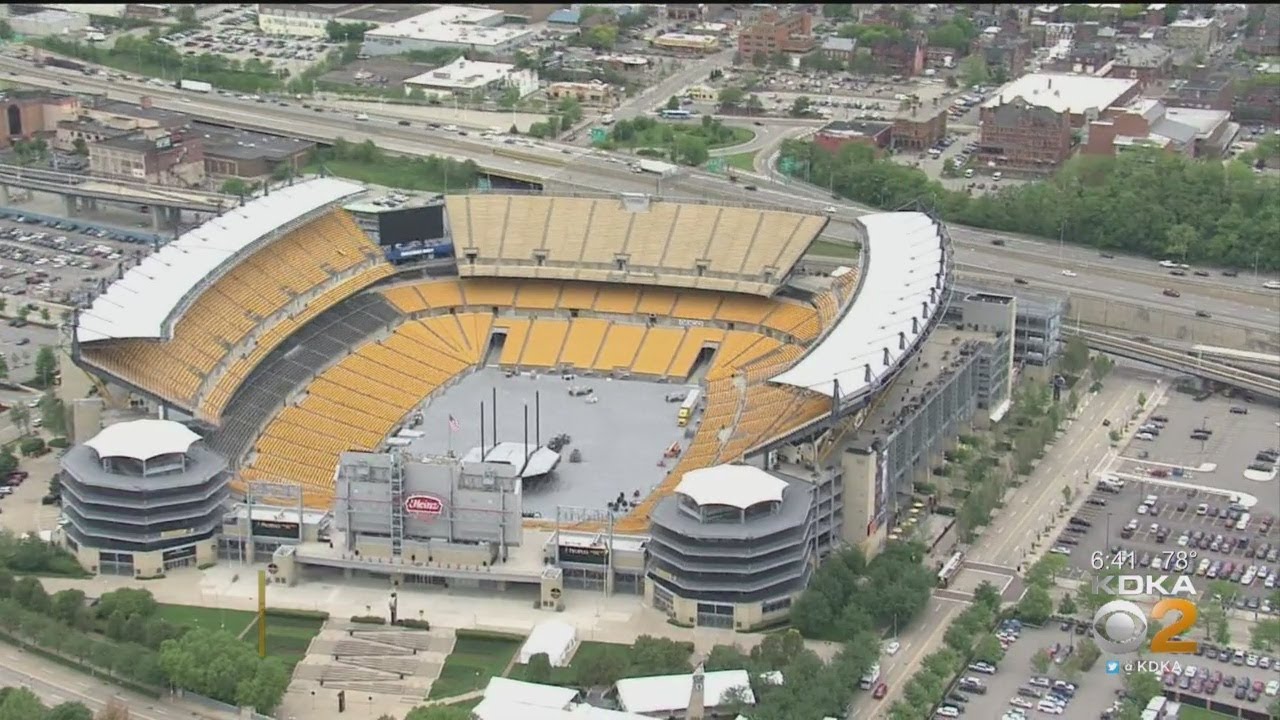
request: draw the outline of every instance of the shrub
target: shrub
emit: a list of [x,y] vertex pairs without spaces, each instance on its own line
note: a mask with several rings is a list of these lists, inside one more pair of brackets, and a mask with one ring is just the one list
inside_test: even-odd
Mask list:
[[431,626],[429,621],[409,618],[402,618],[397,620],[396,625],[399,626],[412,629],[426,630],[430,630]]
[[49,447],[54,448],[61,449],[69,447],[70,444],[68,439],[64,437],[56,437],[51,439],[47,443]]
[[21,441],[19,448],[22,456],[31,456],[41,454],[45,449],[46,445],[44,440],[40,438],[28,438]]
[[363,616],[357,615],[350,618],[351,623],[378,625],[386,625],[386,619],[380,616]]
[[277,608],[267,608],[266,615],[270,617],[291,618],[327,621],[330,617],[329,613],[324,611],[319,611],[299,609]]

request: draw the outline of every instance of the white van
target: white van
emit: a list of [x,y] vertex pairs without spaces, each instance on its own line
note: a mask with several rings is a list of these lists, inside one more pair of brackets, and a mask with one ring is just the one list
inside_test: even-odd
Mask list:
[[974,178],[974,170],[971,168],[965,170],[964,178],[969,179]]
[[993,182],[999,182],[1002,178],[1002,172],[996,171],[992,176]]
[[355,116],[355,120],[360,121],[368,121],[369,117],[366,113],[357,113]]
[[1137,440],[1149,441],[1153,441],[1155,438],[1155,436],[1149,432],[1140,432],[1135,436]]
[[1251,518],[1250,514],[1246,512],[1242,514],[1235,525],[1235,529],[1239,531],[1243,531],[1247,529]]
[[1158,502],[1159,498],[1157,495],[1151,494],[1153,495],[1147,495],[1144,500],[1144,504],[1148,506],[1148,507],[1153,506]]

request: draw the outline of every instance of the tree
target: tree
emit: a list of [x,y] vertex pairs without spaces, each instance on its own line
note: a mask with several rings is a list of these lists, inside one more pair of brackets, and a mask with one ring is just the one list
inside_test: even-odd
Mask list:
[[0,474],[6,474],[18,468],[19,462],[10,449],[6,446],[0,449]]
[[1079,610],[1073,598],[1069,595],[1063,597],[1059,605],[1059,613],[1067,617],[1075,616]]
[[1039,673],[1043,674],[1048,670],[1051,660],[1046,650],[1042,648],[1036,651],[1031,660],[1033,668]]
[[179,5],[175,11],[174,16],[180,26],[188,27],[195,26],[199,24],[196,12],[196,7],[193,5]]
[[806,96],[801,96],[796,98],[790,110],[790,115],[793,117],[803,117],[808,113],[811,105],[810,99]]
[[1145,393],[1139,392],[1137,399],[1137,404],[1139,408],[1144,408],[1146,404],[1148,399]]
[[73,141],[73,154],[87,157],[89,153],[88,144],[83,138],[76,137]]
[[8,41],[14,39],[15,33],[11,26],[7,20],[0,20],[0,40]]
[[1162,693],[1160,678],[1154,673],[1134,672],[1124,674],[1124,684],[1131,701],[1139,707],[1145,708],[1152,698]]
[[1052,598],[1047,589],[1038,585],[1032,585],[1027,590],[1018,605],[1018,615],[1025,621],[1033,625],[1043,624],[1051,615],[1053,608]]
[[665,109],[670,110],[676,110],[680,108],[681,104],[680,99],[676,96],[671,96],[668,100],[665,105]]
[[537,653],[530,657],[526,667],[525,676],[527,681],[535,683],[546,683],[550,682],[552,673],[552,667],[547,653]]
[[122,701],[117,698],[112,697],[107,702],[103,709],[99,712],[95,720],[130,720],[130,713],[127,705]]
[[86,597],[83,591],[76,589],[66,589],[55,593],[51,599],[51,616],[68,625],[73,625],[80,610],[85,606]]
[[985,84],[991,81],[992,77],[984,57],[979,53],[967,57],[960,62],[959,69],[961,76],[966,84],[970,86]]
[[1067,375],[1079,376],[1088,366],[1090,355],[1089,349],[1086,341],[1078,335],[1072,335],[1067,342],[1060,361],[1061,368]]
[[735,670],[749,668],[750,658],[734,645],[714,645],[704,663],[704,669],[709,672],[724,670]]
[[729,108],[738,106],[742,104],[746,98],[746,94],[744,90],[735,86],[728,86],[720,90],[718,97],[718,101],[721,107]]
[[52,708],[46,716],[44,720],[94,720],[92,711],[86,706],[79,702],[70,701],[62,703]]
[[249,645],[241,642],[231,633],[200,628],[188,631],[179,638],[165,641],[160,648],[159,664],[165,675],[175,685],[232,704],[251,706],[264,713],[269,712],[278,704],[288,684],[288,672],[277,658],[259,658]]
[[9,418],[12,424],[19,429],[20,433],[25,436],[30,434],[30,427],[31,419],[29,410],[25,404],[19,403],[13,406],[9,412]]
[[58,371],[58,362],[54,349],[49,346],[42,346],[36,354],[34,365],[36,379],[40,386],[46,388],[51,386]]
[[974,644],[973,657],[977,660],[983,661],[994,664],[999,663],[1004,657],[1005,652],[999,640],[995,635],[989,633],[984,635]]
[[31,720],[35,718],[43,718],[46,713],[46,709],[35,694],[26,688],[7,688],[8,691],[0,704],[0,720]]
[[223,182],[220,189],[222,193],[227,195],[244,196],[250,195],[253,191],[253,187],[246,181],[240,178],[233,177],[228,179]]
[[46,391],[40,401],[39,408],[43,425],[50,433],[59,436],[66,435],[66,418],[65,405],[62,400],[54,395],[52,391]]

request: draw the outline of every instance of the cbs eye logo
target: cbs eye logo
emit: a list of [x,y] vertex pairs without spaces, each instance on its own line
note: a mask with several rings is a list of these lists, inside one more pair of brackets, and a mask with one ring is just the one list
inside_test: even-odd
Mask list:
[[[1096,642],[1100,648],[1113,654],[1125,654],[1139,651],[1145,642],[1149,624],[1140,607],[1128,600],[1112,600],[1101,606],[1095,613],[1093,621]],[[1152,639],[1150,649],[1156,653],[1194,653],[1199,643],[1192,641],[1174,640],[1178,635],[1192,628],[1198,616],[1198,610],[1190,600],[1175,598],[1166,598],[1156,603],[1149,616],[1156,621],[1162,619],[1171,612],[1178,614],[1177,620],[1161,628]]]

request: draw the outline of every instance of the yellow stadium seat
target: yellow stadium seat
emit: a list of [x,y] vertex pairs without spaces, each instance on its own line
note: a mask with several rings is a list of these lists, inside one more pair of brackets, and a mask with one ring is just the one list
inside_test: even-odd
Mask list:
[[680,346],[686,335],[686,330],[679,328],[651,327],[646,334],[632,367],[633,372],[644,375],[665,376],[675,357]]
[[494,326],[496,330],[506,329],[506,334],[499,363],[503,365],[518,365],[528,337],[531,321],[523,318],[502,318],[495,321]]
[[594,308],[595,312],[630,315],[634,313],[639,299],[639,289],[631,286],[615,285],[601,285],[598,291]]
[[611,325],[603,345],[593,365],[595,369],[603,371],[624,370],[629,370],[643,339],[646,330],[645,326],[625,324],[616,322]]
[[573,320],[558,363],[582,369],[591,368],[600,350],[609,326],[608,321],[594,318],[580,318]]
[[551,367],[555,365],[569,330],[569,321],[542,318],[533,321],[532,327],[521,356],[519,364],[525,367]]

